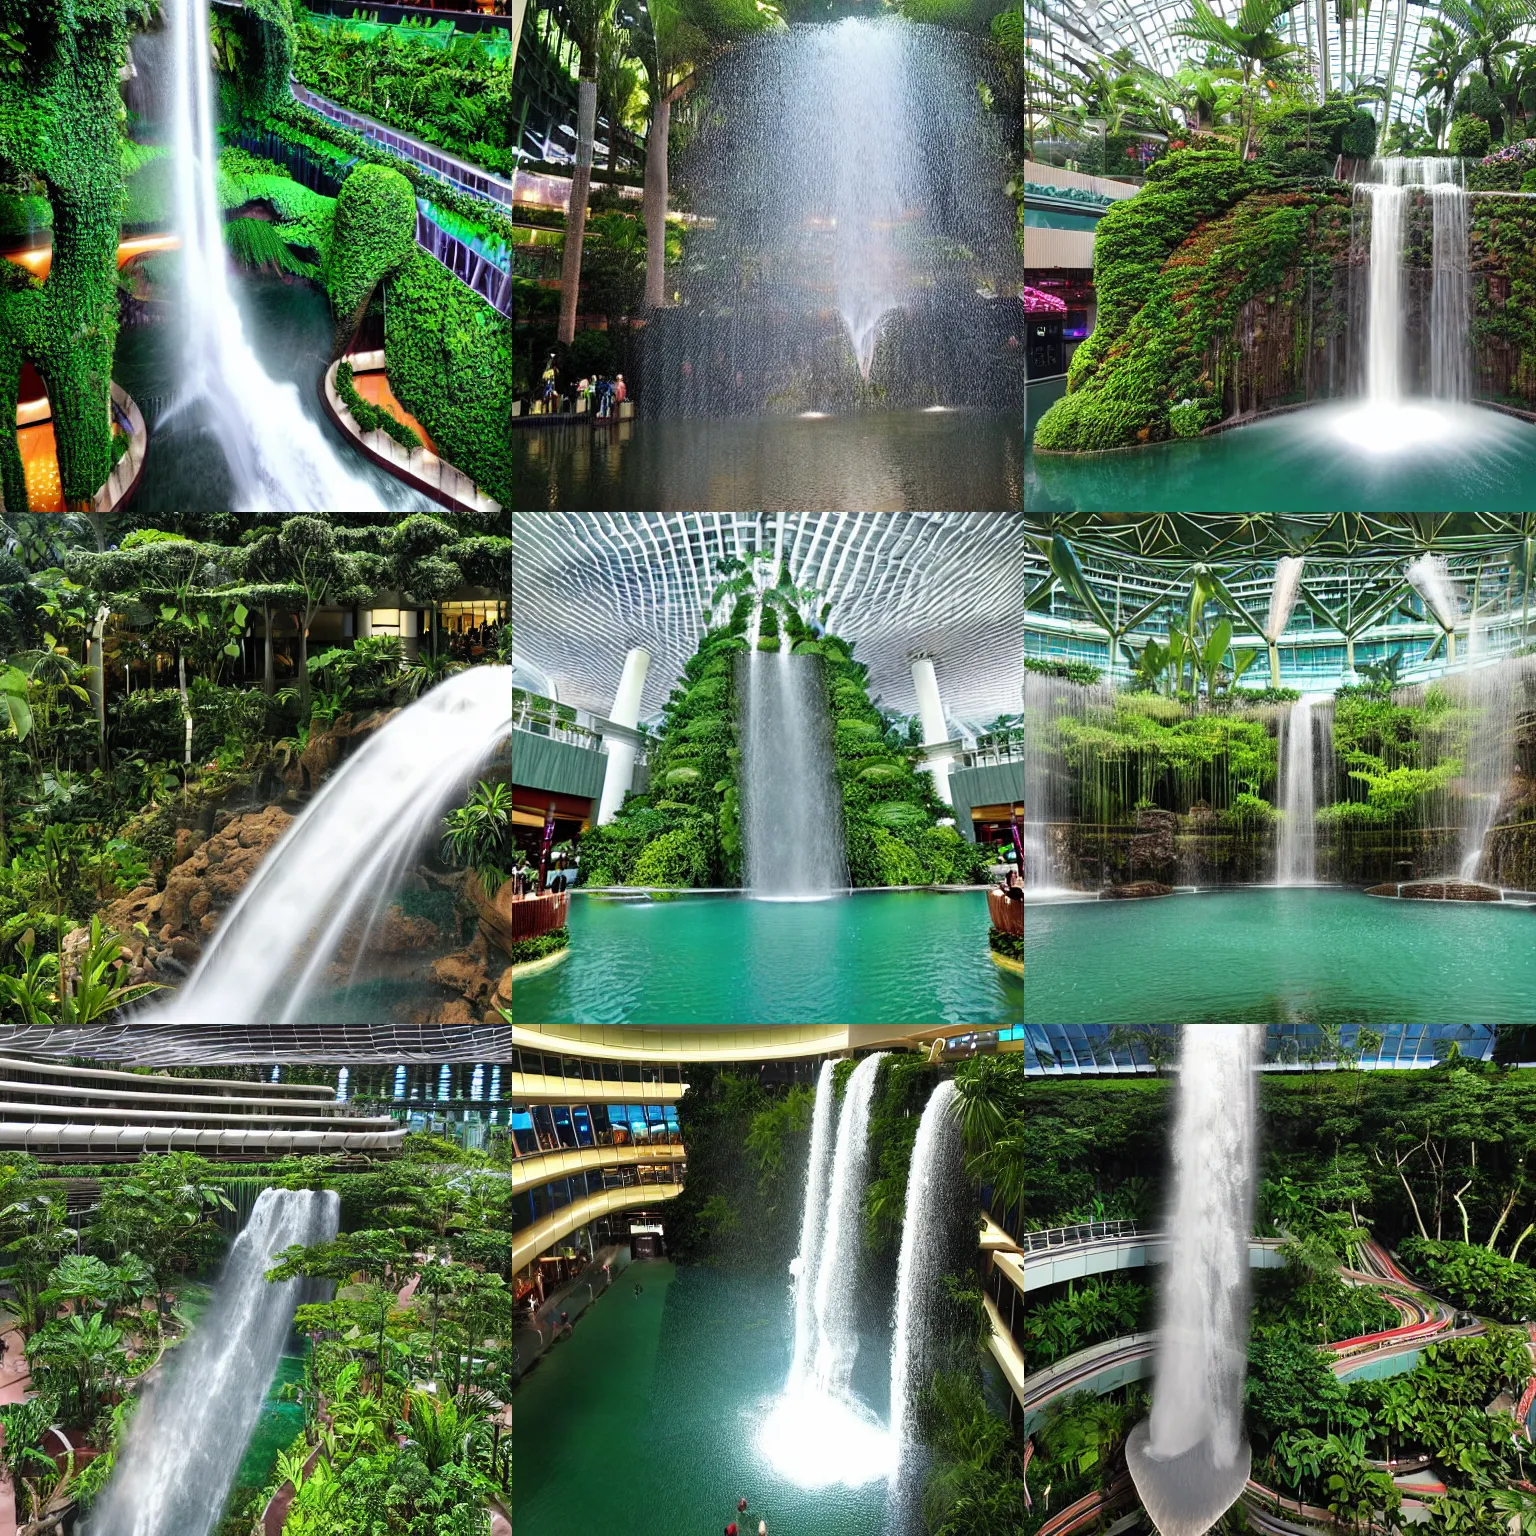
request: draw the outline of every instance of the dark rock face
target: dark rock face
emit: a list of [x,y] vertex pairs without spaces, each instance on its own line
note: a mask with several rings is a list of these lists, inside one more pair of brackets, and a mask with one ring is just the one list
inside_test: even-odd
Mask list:
[[1118,900],[1141,899],[1168,896],[1174,892],[1172,887],[1155,881],[1145,880],[1107,888],[1099,893],[1102,900]]

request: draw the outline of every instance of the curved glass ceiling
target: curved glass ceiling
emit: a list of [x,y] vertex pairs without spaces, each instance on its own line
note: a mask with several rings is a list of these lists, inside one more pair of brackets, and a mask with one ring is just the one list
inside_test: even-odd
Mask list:
[[982,723],[1019,707],[1022,666],[1021,610],[1025,576],[1023,527],[1019,513],[776,513],[716,512],[598,513],[514,512],[512,635],[526,675],[543,674],[563,702],[606,716],[629,648],[641,646],[653,656],[641,704],[642,719],[659,712],[686,658],[697,648],[719,559],[770,551],[786,562],[795,585],[815,587],[832,606],[828,626],[856,643],[855,657],[870,666],[870,689],[892,710],[916,711],[910,660],[921,653],[933,657],[945,708],[953,718]]

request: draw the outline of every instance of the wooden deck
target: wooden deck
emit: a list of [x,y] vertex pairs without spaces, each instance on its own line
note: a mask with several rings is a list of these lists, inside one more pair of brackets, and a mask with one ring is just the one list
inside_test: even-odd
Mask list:
[[511,931],[514,939],[533,938],[565,926],[567,920],[569,893],[548,893],[539,897],[515,898],[511,901]]

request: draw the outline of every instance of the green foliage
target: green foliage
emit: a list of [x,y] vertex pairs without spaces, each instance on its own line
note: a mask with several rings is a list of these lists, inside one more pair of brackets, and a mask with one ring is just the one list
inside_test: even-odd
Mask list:
[[356,387],[351,362],[343,360],[337,367],[335,382],[338,395],[361,431],[381,430],[411,451],[422,446],[421,437],[409,424],[402,422],[387,408],[373,404],[360,394]]
[[694,826],[674,828],[644,846],[637,858],[627,883],[635,885],[692,887],[707,884],[709,869],[709,853]]
[[989,928],[989,945],[992,950],[1005,957],[1023,963],[1023,941],[1020,937],[1005,933],[995,928]]
[[349,340],[379,283],[399,271],[415,253],[416,210],[415,193],[409,181],[396,170],[376,165],[359,165],[344,179],[336,204],[333,239],[325,276],[326,286],[338,324],[338,341]]
[[51,401],[63,496],[72,510],[86,504],[107,479],[111,464],[110,371],[118,317],[116,254],[123,188],[118,75],[127,55],[128,21],[123,0],[77,0],[65,19],[48,7],[22,12],[22,53],[0,76],[0,163],[9,184],[39,185],[51,208],[53,229],[51,271],[40,285],[15,263],[0,262],[0,479],[0,501],[15,514],[27,511],[28,503],[14,424],[22,363],[36,365]]
[[[1184,150],[1152,165],[1144,191],[1113,205],[1096,228],[1095,275],[1102,304],[1108,282],[1109,325],[1103,307],[1095,333],[1075,352],[1069,374],[1069,392],[1043,415],[1035,431],[1036,448],[1054,451],[1094,451],[1163,440],[1174,432],[1170,413],[1177,408],[1185,428],[1223,413],[1223,371],[1235,356],[1237,320],[1244,303],[1268,295],[1287,310],[1332,288],[1335,261],[1348,246],[1350,206],[1330,184],[1273,190],[1229,153]],[[1306,325],[1299,313],[1278,323],[1300,326],[1292,368],[1305,356]]]
[[1024,1481],[1017,1465],[1008,1422],[989,1411],[983,1392],[970,1373],[944,1372],[937,1374],[920,1412],[926,1437],[935,1453],[923,1493],[924,1526],[931,1536],[993,1536],[999,1532],[1022,1529],[1026,1511]]
[[1028,1371],[1039,1370],[1080,1349],[1123,1335],[1145,1331],[1152,1323],[1152,1292],[1138,1280],[1095,1277],[1079,1282],[1069,1282],[1065,1292],[1048,1301],[1035,1301],[1024,1311],[1021,1346]]
[[291,244],[280,234],[278,225],[253,217],[239,217],[226,221],[224,228],[224,238],[232,258],[242,266],[258,269],[267,267],[296,276],[313,277],[318,276],[318,268],[294,255]]
[[1508,1323],[1536,1318],[1536,1269],[1481,1247],[1462,1242],[1429,1240],[1413,1235],[1399,1245],[1399,1253],[1408,1269],[1435,1291],[1469,1311]]
[[1169,427],[1174,436],[1182,438],[1193,438],[1199,436],[1201,432],[1213,419],[1212,402],[1206,399],[1185,398],[1169,408]]
[[1083,686],[1093,686],[1100,682],[1103,676],[1103,669],[1087,663],[1051,660],[1026,656],[1023,663],[1025,670],[1041,675],[1060,677]]
[[1449,144],[1452,154],[1467,157],[1480,157],[1488,153],[1491,143],[1491,133],[1488,123],[1480,118],[1470,115],[1456,117],[1452,123],[1449,136]]

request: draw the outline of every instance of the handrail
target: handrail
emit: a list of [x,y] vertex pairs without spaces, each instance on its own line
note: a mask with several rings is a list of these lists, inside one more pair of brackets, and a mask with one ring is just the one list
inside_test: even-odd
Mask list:
[[1018,1246],[1026,1252],[1045,1251],[1111,1238],[1121,1238],[1142,1236],[1135,1221],[1104,1221],[1078,1224],[1023,1233],[1017,1237]]

